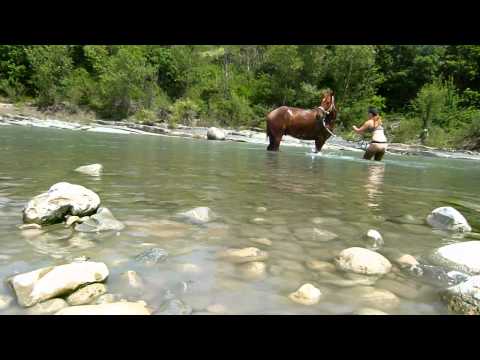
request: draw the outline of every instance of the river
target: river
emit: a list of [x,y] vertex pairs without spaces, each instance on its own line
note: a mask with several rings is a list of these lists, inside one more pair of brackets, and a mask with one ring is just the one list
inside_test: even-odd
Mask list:
[[[126,298],[141,299],[154,307],[161,306],[167,288],[197,313],[205,313],[209,305],[221,304],[228,314],[347,314],[361,307],[354,292],[361,286],[337,286],[334,279],[350,279],[341,273],[320,273],[305,266],[308,259],[330,261],[337,252],[352,246],[364,246],[362,236],[369,229],[377,229],[383,235],[385,246],[420,257],[443,245],[461,240],[457,236],[435,231],[422,222],[430,211],[453,200],[479,203],[480,166],[474,161],[409,156],[387,155],[382,163],[361,161],[361,153],[345,151],[325,151],[318,155],[309,154],[309,149],[297,147],[282,147],[279,153],[266,152],[264,145],[179,138],[79,132],[51,129],[3,126],[0,130],[0,277],[4,279],[14,274],[53,264],[61,264],[76,256],[84,255],[107,264],[110,274],[107,284],[109,292],[123,294]],[[68,230],[59,225],[40,237],[18,229],[24,203],[61,180],[80,184],[98,193],[102,201],[126,227],[122,232],[68,237]],[[399,305],[387,310],[392,314],[444,314],[448,311],[437,295],[438,287],[408,278],[409,293],[398,292]],[[269,252],[266,275],[258,279],[246,279],[234,265],[217,258],[215,254],[222,249],[254,246]],[[205,226],[179,224],[172,219],[176,213],[200,206],[208,206],[219,218]],[[287,295],[306,282],[314,283],[323,293],[321,301],[312,307],[291,302]],[[134,256],[151,247],[160,247],[170,254],[167,261],[152,267],[136,262]],[[119,274],[133,269],[144,279],[145,289],[130,290]],[[76,167],[93,163],[103,163],[104,171],[101,177],[91,177],[73,171]],[[315,227],[335,233],[338,237],[329,241],[317,241],[307,233]],[[382,278],[373,287],[391,289],[394,279],[389,282]],[[14,304],[2,313],[22,314],[25,310]],[[269,238],[272,245],[262,245],[253,241],[258,238]],[[0,294],[12,294],[3,281]],[[470,220],[474,213],[464,215]]]

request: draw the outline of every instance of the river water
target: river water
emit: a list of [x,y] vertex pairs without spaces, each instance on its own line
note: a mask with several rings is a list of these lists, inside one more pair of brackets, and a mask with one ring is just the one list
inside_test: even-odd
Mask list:
[[[391,273],[368,288],[387,289],[397,294],[399,301],[395,306],[360,302],[358,295],[362,285],[344,285],[349,274],[317,272],[308,268],[305,263],[310,260],[331,261],[340,250],[353,246],[366,246],[362,237],[371,227],[381,232],[386,246],[421,258],[437,247],[464,239],[430,229],[423,221],[430,211],[453,200],[480,203],[477,189],[480,177],[480,167],[474,161],[387,155],[382,163],[361,160],[362,153],[345,151],[325,151],[313,156],[308,148],[282,147],[279,153],[268,153],[263,145],[165,137],[94,133],[10,126],[0,128],[0,276],[3,280],[14,274],[53,264],[60,264],[82,255],[105,262],[111,271],[107,283],[109,291],[133,300],[145,300],[154,310],[163,307],[166,289],[194,309],[193,313],[206,313],[210,305],[220,304],[227,314],[346,314],[364,306],[382,309],[391,314],[444,314],[448,311],[439,298],[437,286],[406,276]],[[99,194],[102,202],[126,227],[123,231],[96,235],[72,234],[58,224],[45,233],[18,230],[22,208],[27,201],[61,180],[82,185]],[[266,275],[256,279],[245,278],[238,266],[217,258],[216,252],[229,248],[240,248],[253,246],[269,252]],[[201,226],[178,223],[174,218],[175,213],[206,205],[219,217],[214,222]],[[306,282],[314,284],[323,294],[320,302],[312,306],[295,304],[287,296]],[[153,267],[135,261],[136,255],[151,247],[160,247],[169,253],[168,260]],[[127,270],[134,270],[144,279],[145,288],[132,291],[120,275]],[[104,171],[100,178],[90,177],[73,171],[76,167],[93,163],[103,163]],[[329,241],[320,241],[311,235],[314,228],[329,231],[339,236]],[[6,314],[23,314],[24,310],[15,304],[2,312]],[[474,212],[462,211],[477,231]],[[13,294],[3,281],[0,294]],[[257,244],[257,238],[269,238],[271,245]]]

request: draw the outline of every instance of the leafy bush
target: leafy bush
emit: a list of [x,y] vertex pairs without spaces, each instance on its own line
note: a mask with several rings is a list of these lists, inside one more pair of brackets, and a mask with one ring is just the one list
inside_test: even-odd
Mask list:
[[186,125],[190,127],[198,116],[200,111],[200,105],[196,102],[188,98],[186,98],[177,100],[171,107],[172,114],[170,118],[170,125],[174,127],[178,124]]

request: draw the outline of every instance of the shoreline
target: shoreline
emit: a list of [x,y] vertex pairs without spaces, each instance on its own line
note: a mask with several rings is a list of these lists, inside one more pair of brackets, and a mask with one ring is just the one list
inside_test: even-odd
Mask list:
[[[7,126],[12,125],[51,128],[78,131],[111,133],[116,134],[178,137],[207,140],[208,127],[191,127],[180,125],[175,129],[169,129],[165,122],[157,125],[146,125],[124,121],[94,120],[88,124],[51,118],[48,116],[44,119],[19,112],[9,104],[2,104],[4,108],[15,111],[0,111],[0,126]],[[387,153],[394,155],[410,155],[480,161],[480,152],[465,150],[446,150],[433,148],[420,145],[410,145],[398,143],[389,143]],[[226,136],[224,141],[241,142],[259,144],[267,146],[268,142],[265,132],[250,130],[222,129]],[[339,137],[329,139],[322,149],[327,150],[333,150],[363,152],[358,143],[345,140]],[[289,146],[313,148],[313,141],[301,140],[286,135],[282,141],[282,146]]]

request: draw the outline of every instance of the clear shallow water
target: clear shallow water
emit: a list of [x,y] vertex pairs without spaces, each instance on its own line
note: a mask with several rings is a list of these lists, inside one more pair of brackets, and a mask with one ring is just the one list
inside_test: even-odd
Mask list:
[[[390,155],[381,163],[361,161],[362,152],[326,151],[319,155],[311,155],[306,148],[282,147],[280,153],[268,153],[263,145],[148,136],[118,135],[8,126],[0,130],[0,277],[4,279],[13,274],[64,262],[76,256],[85,255],[107,264],[111,272],[107,284],[111,293],[118,293],[132,300],[142,299],[155,309],[162,304],[165,290],[169,289],[197,312],[204,312],[208,305],[223,304],[231,314],[344,314],[361,307],[355,294],[359,287],[341,287],[328,280],[330,275],[310,270],[305,266],[306,261],[314,259],[330,261],[341,249],[353,246],[364,246],[361,237],[368,229],[375,228],[382,233],[387,246],[419,257],[444,244],[463,240],[434,230],[425,225],[403,224],[390,220],[409,214],[421,223],[431,210],[452,199],[480,203],[477,187],[480,179],[480,168],[477,162],[467,161]],[[98,193],[102,201],[127,228],[122,232],[97,235],[73,234],[60,225],[50,227],[46,233],[19,230],[22,206],[31,198],[60,180],[80,184]],[[414,295],[400,297],[400,305],[385,311],[394,314],[442,314],[448,312],[437,295],[438,289],[413,279],[394,280],[414,288]],[[266,277],[259,280],[243,279],[236,266],[215,258],[216,251],[241,247],[254,246],[269,252]],[[220,218],[206,227],[174,223],[174,214],[200,206],[209,206]],[[291,302],[287,296],[307,281],[315,285],[325,294],[317,305],[307,307]],[[166,262],[149,268],[133,260],[134,256],[151,247],[161,247],[171,254]],[[145,290],[131,291],[119,275],[127,270],[135,270],[146,282]],[[320,242],[301,235],[302,231],[315,227],[333,232],[339,237],[327,242]],[[104,173],[99,179],[74,172],[75,167],[92,163],[104,164]],[[197,274],[182,271],[182,264],[196,264],[200,270]],[[271,246],[257,244],[251,239],[267,237],[273,242]],[[475,228],[476,213],[461,209]],[[14,305],[2,313],[25,313],[22,309]],[[392,290],[381,280],[372,286]],[[334,279],[349,279],[344,274],[336,273]],[[254,218],[263,218],[265,223],[255,224]],[[269,211],[262,213],[256,210],[263,206]],[[0,292],[10,294],[6,284]]]

